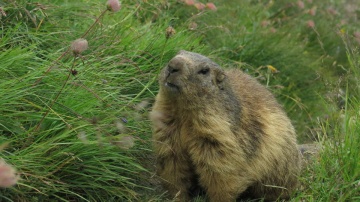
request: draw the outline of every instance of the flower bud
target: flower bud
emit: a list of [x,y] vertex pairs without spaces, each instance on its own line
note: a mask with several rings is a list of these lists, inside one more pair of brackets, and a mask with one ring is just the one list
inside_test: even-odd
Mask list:
[[176,33],[175,29],[171,26],[169,26],[166,30],[165,37],[166,35],[166,39],[170,38],[171,37]]
[[300,9],[304,9],[305,5],[304,2],[299,0],[296,4],[297,4],[297,5]]
[[80,38],[72,42],[71,47],[71,49],[75,55],[79,55],[80,54],[84,51],[88,49],[88,41],[86,39]]
[[206,6],[204,5],[206,4],[200,3],[196,3],[193,5],[197,8],[196,9],[200,10],[204,10]]
[[195,1],[193,0],[185,0],[185,2],[184,0],[185,4],[190,6],[195,4]]
[[108,0],[107,3],[107,8],[109,11],[116,12],[120,10],[121,6],[120,2],[117,0]]
[[308,22],[307,20],[307,26],[310,28],[314,28],[315,26],[315,24],[313,20],[309,20]]
[[353,33],[354,37],[360,39],[360,31],[357,31]]
[[210,10],[216,11],[217,9],[217,8],[214,3],[206,3],[206,7]]
[[19,176],[20,175],[16,174],[16,170],[11,166],[6,163],[5,162],[3,159],[0,159],[0,187],[5,188],[10,187],[16,184],[19,178]]
[[310,9],[309,12],[310,15],[315,16],[316,15],[316,11],[317,9],[318,8],[314,7]]
[[1,20],[1,15],[5,17],[7,16],[5,12],[1,6],[0,8],[0,18]]
[[196,22],[191,22],[188,27],[190,31],[191,30],[196,30],[198,26]]

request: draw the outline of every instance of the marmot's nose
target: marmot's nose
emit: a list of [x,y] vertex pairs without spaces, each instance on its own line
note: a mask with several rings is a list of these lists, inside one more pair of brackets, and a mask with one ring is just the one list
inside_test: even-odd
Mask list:
[[168,64],[168,73],[171,74],[176,74],[181,73],[185,65],[185,62],[183,58],[179,57],[174,57],[176,58],[171,59]]
[[168,65],[168,71],[171,75],[172,74],[176,73],[180,71],[180,69],[174,66]]

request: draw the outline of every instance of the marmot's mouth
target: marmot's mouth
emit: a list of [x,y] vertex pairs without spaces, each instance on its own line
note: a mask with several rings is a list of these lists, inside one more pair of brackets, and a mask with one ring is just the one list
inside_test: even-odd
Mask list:
[[179,90],[179,87],[178,86],[174,84],[169,82],[165,82],[165,86],[171,89],[175,90]]

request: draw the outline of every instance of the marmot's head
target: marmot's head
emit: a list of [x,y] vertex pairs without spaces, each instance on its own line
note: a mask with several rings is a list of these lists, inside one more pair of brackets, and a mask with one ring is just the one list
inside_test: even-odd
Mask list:
[[165,93],[171,96],[175,96],[177,98],[193,99],[197,97],[201,98],[216,94],[224,88],[225,75],[222,69],[216,63],[212,61],[208,58],[202,55],[195,53],[184,51],[180,51],[175,57],[170,60],[166,67],[162,70],[159,81],[161,90]]

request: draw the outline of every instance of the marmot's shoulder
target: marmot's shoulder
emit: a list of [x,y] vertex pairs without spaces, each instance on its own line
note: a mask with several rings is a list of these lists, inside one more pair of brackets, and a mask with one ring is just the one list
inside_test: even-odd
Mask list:
[[259,106],[263,105],[269,108],[275,107],[276,108],[283,108],[277,103],[276,99],[272,93],[263,85],[257,80],[253,77],[239,69],[228,69],[224,71],[228,79],[229,85],[236,96],[240,100],[245,104],[250,102]]

